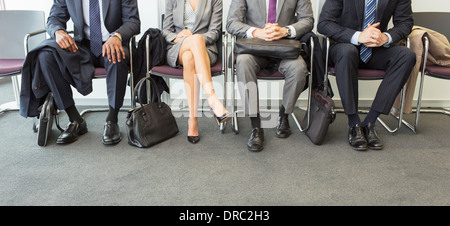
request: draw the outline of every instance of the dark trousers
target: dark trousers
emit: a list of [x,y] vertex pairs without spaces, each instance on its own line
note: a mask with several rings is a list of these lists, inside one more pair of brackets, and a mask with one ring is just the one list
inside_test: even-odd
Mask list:
[[[44,79],[54,96],[56,105],[58,109],[63,110],[74,105],[73,95],[71,85],[74,86],[74,80],[68,81],[62,77],[60,68],[56,60],[51,52],[45,50],[41,50],[38,55],[38,59]],[[107,56],[103,57],[102,56],[96,57],[92,54],[90,54],[91,62],[94,67],[103,67],[107,70],[106,81],[108,100],[109,106],[115,109],[119,109],[123,106],[124,96],[125,96],[129,67],[127,64],[129,57],[129,50],[124,48],[127,54],[126,59],[116,64],[109,62]],[[90,49],[88,41],[84,41],[77,44],[79,48],[84,48],[88,50]]]
[[392,46],[388,48],[382,47],[372,49],[372,57],[366,65],[360,60],[359,47],[346,43],[335,43],[330,48],[330,61],[335,68],[336,72],[336,79],[344,110],[347,115],[356,114],[358,109],[358,68],[384,70],[386,73],[379,87],[371,108],[383,114],[388,114],[397,96],[408,79],[415,64],[415,54],[407,48],[403,46]]

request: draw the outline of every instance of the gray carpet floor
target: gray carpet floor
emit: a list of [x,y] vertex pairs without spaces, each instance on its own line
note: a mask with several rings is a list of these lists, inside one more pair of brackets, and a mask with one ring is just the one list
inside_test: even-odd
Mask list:
[[[8,112],[0,115],[0,206],[36,205],[54,206],[117,205],[121,206],[136,205],[166,206],[170,205],[193,206],[203,205],[260,206],[268,205],[281,206],[362,206],[404,206],[408,205],[445,206],[450,205],[450,152],[448,135],[450,131],[450,117],[437,114],[422,114],[419,134],[414,134],[404,126],[397,134],[391,135],[379,125],[377,130],[385,145],[385,149],[381,151],[356,152],[351,149],[346,140],[348,126],[345,115],[339,113],[336,120],[330,127],[325,143],[320,146],[313,145],[305,135],[299,132],[291,121],[293,133],[288,139],[275,138],[275,128],[265,129],[266,138],[264,151],[253,154],[246,149],[246,143],[250,133],[250,124],[248,118],[239,118],[240,133],[236,135],[228,127],[224,134],[220,132],[214,119],[206,117],[199,118],[201,140],[199,144],[193,145],[187,142],[187,118],[176,118],[181,132],[170,140],[147,149],[139,149],[128,145],[125,130],[125,113],[120,113],[120,124],[124,139],[117,146],[104,146],[101,142],[105,113],[92,113],[85,116],[90,131],[75,143],[62,146],[54,143],[58,134],[57,128],[52,129],[47,147],[38,147],[37,136],[32,130],[33,119],[24,119],[16,112]],[[0,103],[13,99],[11,85],[6,78],[0,81]],[[61,113],[61,123],[65,126],[68,117]],[[297,110],[298,115],[302,115],[303,111]]]

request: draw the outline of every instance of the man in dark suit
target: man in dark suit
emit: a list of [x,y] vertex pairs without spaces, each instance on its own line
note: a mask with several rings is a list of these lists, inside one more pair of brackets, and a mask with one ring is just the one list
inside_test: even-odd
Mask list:
[[[257,73],[262,69],[272,66],[274,63],[279,66],[275,69],[282,73],[285,77],[285,81],[283,91],[283,102],[279,112],[278,123],[276,130],[276,136],[279,138],[286,138],[290,136],[291,132],[288,121],[288,115],[292,113],[298,98],[304,88],[308,71],[307,66],[301,55],[296,59],[287,59],[277,60],[273,58],[256,56],[248,54],[240,54],[236,56],[236,66],[238,85],[246,115],[250,116],[252,127],[252,132],[248,141],[247,146],[249,151],[257,152],[262,150],[264,137],[259,111],[259,104],[257,82]],[[227,22],[227,32],[240,38],[256,38],[268,41],[277,40],[283,38],[299,39],[304,35],[312,30],[314,21],[312,9],[310,0],[267,0],[263,1],[245,0],[233,0],[229,10]]]
[[[331,46],[329,53],[330,61],[336,69],[336,79],[343,106],[348,119],[350,129],[348,137],[350,146],[356,150],[364,150],[371,149],[378,150],[382,149],[383,145],[376,133],[374,126],[379,114],[388,114],[398,94],[406,82],[415,63],[415,54],[406,47],[393,45],[403,39],[406,39],[411,31],[413,24],[411,5],[411,0],[327,0],[324,5],[318,22],[318,31],[327,36],[334,42]],[[357,74],[358,68],[386,70],[386,74],[378,89],[377,93],[370,110],[362,123],[357,113],[358,105],[358,85]],[[392,17],[394,26],[388,30],[388,23]]]
[[[123,104],[129,67],[127,63],[129,55],[126,43],[135,35],[140,32],[140,22],[137,4],[137,0],[55,0],[51,9],[47,24],[47,31],[51,39],[44,41],[43,47],[36,50],[36,54],[29,54],[29,57],[36,56],[36,63],[30,63],[32,69],[28,69],[34,77],[42,77],[41,83],[33,83],[33,89],[52,92],[58,109],[66,111],[69,117],[70,123],[66,129],[57,139],[57,144],[67,144],[76,141],[79,136],[87,132],[87,125],[76,108],[71,88],[72,84],[81,94],[86,95],[92,91],[92,85],[91,80],[94,74],[94,67],[105,67],[107,74],[106,78],[108,99],[110,109],[106,121],[102,142],[107,145],[120,143],[121,135],[118,124],[118,113]],[[66,24],[69,19],[73,20],[75,31],[74,38],[66,32]],[[24,103],[22,115],[27,116],[32,110]],[[27,59],[26,63],[33,60]]]

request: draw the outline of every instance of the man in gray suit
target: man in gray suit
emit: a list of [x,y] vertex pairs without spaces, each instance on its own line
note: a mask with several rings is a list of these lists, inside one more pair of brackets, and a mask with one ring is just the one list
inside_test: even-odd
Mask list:
[[[279,60],[268,57],[263,57],[246,54],[239,54],[236,58],[236,67],[239,91],[243,102],[246,115],[250,116],[252,127],[252,131],[247,146],[249,151],[257,152],[263,149],[264,134],[261,125],[261,121],[259,111],[259,104],[257,82],[257,73],[268,66],[278,65],[276,69],[285,76],[285,84],[283,90],[283,98],[279,113],[278,124],[276,128],[276,136],[279,138],[287,138],[291,133],[288,122],[288,115],[292,113],[298,98],[304,88],[308,72],[306,63],[300,55],[297,59],[287,59]],[[229,33],[240,38],[257,38],[269,41],[285,38],[299,39],[305,34],[312,30],[314,19],[310,0],[268,0],[264,1],[244,0],[233,0],[229,10],[226,29]]]
[[[94,73],[94,67],[105,67],[107,74],[106,82],[110,110],[106,120],[102,142],[107,145],[116,144],[122,140],[118,124],[118,113],[123,104],[129,67],[126,59],[130,56],[126,45],[132,36],[140,33],[140,22],[136,0],[55,0],[51,9],[47,24],[47,31],[51,38],[43,43],[39,49],[35,51],[36,61],[35,65],[31,71],[34,77],[43,77],[42,81],[33,89],[52,92],[58,109],[66,111],[69,117],[70,123],[66,129],[57,139],[57,144],[67,144],[76,141],[79,136],[87,132],[87,125],[75,106],[71,85],[85,96],[92,91],[92,80]],[[66,32],[66,24],[69,19],[73,20],[75,31],[74,38]],[[23,116],[28,113],[24,110]],[[26,64],[32,59],[27,59]],[[35,55],[29,53],[30,57]]]

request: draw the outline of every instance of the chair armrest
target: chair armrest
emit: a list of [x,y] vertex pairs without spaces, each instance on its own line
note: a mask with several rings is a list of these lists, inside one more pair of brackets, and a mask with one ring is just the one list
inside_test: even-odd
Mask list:
[[425,73],[426,64],[428,60],[429,44],[429,39],[427,34],[424,34],[422,38],[423,45],[424,51],[423,49],[423,54],[421,66],[422,75],[426,74]]
[[40,30],[39,30],[29,33],[27,33],[24,38],[24,45],[25,55],[27,55],[29,51],[29,47],[28,46],[29,42],[29,38],[46,32],[46,30],[44,29]]
[[228,67],[228,59],[227,61],[228,53],[228,33],[226,31],[222,31],[222,71],[226,71]]

